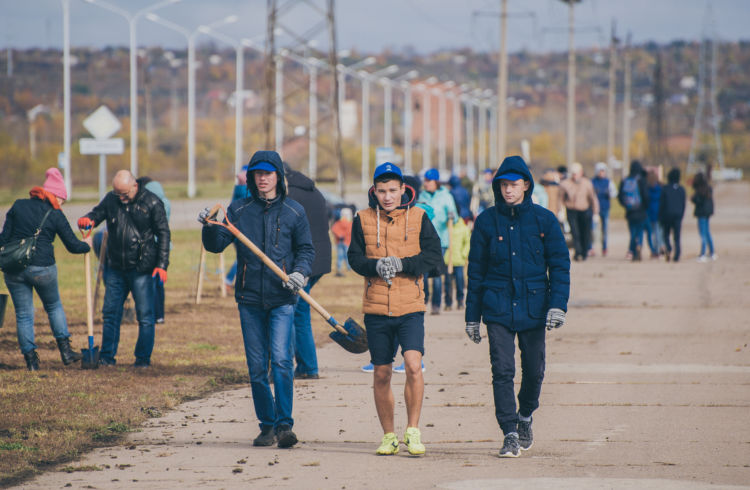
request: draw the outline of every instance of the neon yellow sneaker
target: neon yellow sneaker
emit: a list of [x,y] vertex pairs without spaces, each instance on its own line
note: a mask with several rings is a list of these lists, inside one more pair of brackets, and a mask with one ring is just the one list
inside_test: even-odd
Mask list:
[[421,433],[419,429],[415,427],[407,427],[403,440],[410,455],[421,455],[425,454],[425,446],[421,442]]
[[396,455],[399,451],[399,442],[397,437],[395,433],[389,432],[383,436],[381,444],[376,451],[376,455]]

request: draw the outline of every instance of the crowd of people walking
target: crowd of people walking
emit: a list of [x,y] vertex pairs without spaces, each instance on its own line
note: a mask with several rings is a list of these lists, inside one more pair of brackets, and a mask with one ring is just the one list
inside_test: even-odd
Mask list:
[[[572,262],[609,254],[608,228],[615,198],[622,207],[630,231],[626,259],[640,262],[647,244],[651,258],[677,262],[682,258],[681,230],[688,200],[678,167],[670,169],[663,184],[658,169],[631,162],[627,176],[616,186],[605,163],[597,163],[590,179],[580,163],[543,172],[536,181],[522,157],[508,156],[497,169],[482,172],[477,183],[429,168],[421,176],[405,175],[398,166],[387,161],[376,167],[365,207],[354,215],[345,206],[330,217],[325,198],[311,179],[289,167],[275,151],[257,151],[239,175],[225,219],[260,248],[287,278],[283,280],[225,227],[214,221],[209,208],[199,212],[202,245],[215,254],[234,244],[238,258],[225,279],[236,300],[254,407],[260,431],[252,444],[290,448],[298,442],[293,419],[294,379],[320,379],[309,304],[299,299],[299,291],[309,292],[333,266],[332,250],[336,250],[335,276],[354,273],[363,277],[362,308],[371,362],[362,370],[372,372],[375,407],[383,432],[378,455],[396,455],[402,442],[412,456],[426,453],[418,425],[424,391],[425,315],[464,309],[465,333],[475,343],[482,342],[481,323],[485,323],[490,353],[495,416],[504,438],[499,456],[516,457],[533,446],[532,413],[537,409],[545,367],[545,334],[565,324]],[[101,249],[105,288],[100,365],[116,365],[124,302],[132,294],[139,326],[133,366],[149,368],[155,341],[155,325],[164,322],[164,292],[170,253],[169,202],[160,183],[122,170],[115,174],[111,190],[90,212],[76,220],[79,230],[89,231],[105,223],[109,244]],[[52,243],[57,235],[70,253],[88,253],[93,246],[92,238],[77,239],[60,207],[68,198],[60,171],[50,167],[41,186],[30,189],[30,198],[17,200],[7,213],[0,238],[0,264],[15,309],[19,348],[30,371],[41,368],[34,340],[33,290],[40,296],[65,366],[82,359],[73,349],[59,292]],[[699,262],[718,259],[708,223],[714,212],[713,191],[706,173],[692,175],[692,201],[701,241]],[[392,373],[404,372],[407,422],[402,439],[396,435]],[[517,397],[514,386],[516,340],[521,354],[522,381]],[[24,260],[16,257],[30,238],[36,245]],[[400,346],[403,365],[393,367]]]

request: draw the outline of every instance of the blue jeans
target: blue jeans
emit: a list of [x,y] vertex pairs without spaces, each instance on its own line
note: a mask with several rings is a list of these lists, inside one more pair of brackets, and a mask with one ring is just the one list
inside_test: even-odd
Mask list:
[[234,285],[235,280],[237,272],[237,261],[235,260],[225,277],[225,283],[230,285]]
[[[432,301],[431,303],[433,307],[439,308],[441,304],[442,286],[442,275],[432,277]],[[424,274],[424,281],[425,305],[430,299],[429,274]],[[442,256],[444,257],[448,247],[442,247]],[[444,265],[437,267],[444,269],[446,277],[447,279],[447,270]]]
[[518,393],[519,413],[528,418],[539,405],[539,400],[545,369],[545,328],[540,328],[518,332],[511,331],[499,324],[492,323],[487,325],[491,362],[493,391],[496,415],[496,419],[504,435],[517,430],[517,418],[514,388],[515,364],[515,348],[514,341],[517,334],[521,360],[522,376],[520,389]]
[[709,227],[709,217],[697,217],[698,229],[701,240],[701,247],[700,254],[701,256],[705,255],[706,249],[707,247],[710,255],[714,255],[714,247]]
[[663,232],[659,221],[654,221],[648,220],[646,228],[649,246],[652,254],[657,256],[664,245],[663,240]]
[[155,288],[154,301],[154,318],[163,320],[165,315],[164,309],[165,301],[165,296],[164,283],[161,282],[159,277],[157,276],[153,278]]
[[453,284],[455,281],[456,291],[455,295],[457,303],[463,304],[464,294],[464,266],[453,266],[453,273],[451,274],[446,273],[445,280],[445,303],[448,307],[452,306]]
[[337,259],[336,268],[336,272],[339,273],[343,270],[342,264],[346,266],[347,270],[352,270],[348,262],[347,254],[348,250],[348,247],[344,242],[336,244],[336,249]]
[[[294,349],[293,328],[294,305],[283,305],[267,310],[243,304],[238,305],[247,365],[249,371],[254,408],[262,430],[266,427],[277,427],[283,424],[293,426],[292,410],[293,402],[293,353]],[[268,378],[269,356],[273,374],[275,395],[271,392]]]
[[22,353],[27,354],[38,347],[35,343],[33,289],[37,291],[48,317],[53,334],[56,339],[65,339],[70,337],[67,326],[66,318],[59,295],[56,265],[46,266],[35,266],[31,265],[18,274],[4,274],[5,281],[13,302],[16,316],[18,342]]
[[607,249],[608,228],[609,212],[599,213],[600,219],[601,233],[602,247],[602,251],[606,251]]
[[643,241],[643,234],[646,227],[647,220],[645,219],[640,221],[628,220],[628,224],[630,233],[630,237],[629,250],[632,254],[635,254],[637,248],[641,248]]
[[139,327],[138,338],[134,352],[136,365],[149,365],[154,344],[155,330],[154,326],[155,320],[153,308],[155,291],[153,279],[150,274],[143,274],[133,270],[122,271],[110,267],[105,282],[106,289],[103,306],[103,331],[100,358],[104,363],[115,364],[120,335],[120,329],[123,312],[123,305],[129,293],[133,295]]
[[[294,334],[295,356],[297,364],[294,374],[297,375],[303,374],[308,375],[318,374],[318,368],[316,350],[311,323],[310,305],[299,297],[294,312]],[[320,279],[321,275],[311,277],[304,289],[304,291],[309,294],[311,289]]]

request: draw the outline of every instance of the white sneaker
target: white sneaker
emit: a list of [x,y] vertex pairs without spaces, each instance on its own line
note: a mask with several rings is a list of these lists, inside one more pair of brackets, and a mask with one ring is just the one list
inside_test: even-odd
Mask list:
[[707,256],[703,255],[702,255],[696,260],[701,263],[705,263],[709,260]]
[[718,259],[718,255],[714,253],[711,257],[712,260],[715,261]]

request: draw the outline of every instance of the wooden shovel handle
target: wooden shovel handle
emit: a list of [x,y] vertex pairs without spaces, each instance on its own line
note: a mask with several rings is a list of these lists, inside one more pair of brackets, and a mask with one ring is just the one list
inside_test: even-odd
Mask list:
[[[226,228],[242,243],[246,246],[272,271],[286,283],[289,279],[288,275],[280,268],[258,247],[238,229],[225,217],[225,223],[208,220],[212,224],[217,224]],[[326,309],[301,288],[297,292],[301,298],[310,304],[324,319],[330,323],[331,316]],[[222,205],[218,204],[211,209],[210,215],[215,216],[218,211],[222,209]],[[332,325],[335,329],[343,334],[347,334],[346,330],[339,325]]]

